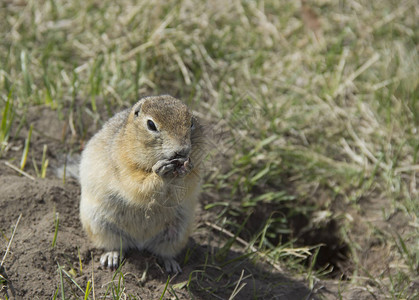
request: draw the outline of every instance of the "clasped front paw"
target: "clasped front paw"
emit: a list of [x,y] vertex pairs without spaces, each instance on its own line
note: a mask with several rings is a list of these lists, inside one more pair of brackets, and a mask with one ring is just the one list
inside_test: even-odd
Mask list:
[[174,159],[166,159],[158,161],[153,167],[152,170],[158,175],[163,178],[168,177],[183,177],[190,173],[193,167],[193,165],[189,157],[188,159],[181,158],[176,158]]
[[171,160],[165,159],[157,162],[152,168],[153,172],[154,172],[161,177],[169,177],[175,175],[173,174],[177,166],[177,164]]

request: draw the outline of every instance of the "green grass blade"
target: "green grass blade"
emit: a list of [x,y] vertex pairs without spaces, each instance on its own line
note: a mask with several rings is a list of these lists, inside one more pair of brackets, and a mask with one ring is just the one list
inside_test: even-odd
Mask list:
[[159,299],[160,300],[162,300],[167,290],[170,280],[170,275],[169,275],[166,282],[164,289]]
[[62,300],[65,300],[64,282],[63,280],[62,269],[62,268],[57,262],[58,266],[58,271],[60,276],[60,280],[61,294]]
[[57,239],[58,232],[59,226],[59,215],[57,211],[56,215],[55,222],[54,221],[55,227],[54,235],[52,243],[52,248],[55,248]]
[[34,125],[30,125],[30,129],[29,130],[28,135],[25,141],[25,145],[23,151],[20,165],[20,169],[23,171],[26,164],[29,151],[30,143],[32,134],[33,126]]
[[91,282],[92,281],[88,280],[85,292],[84,300],[85,300],[89,299],[89,295],[91,291],[91,285],[90,287]]

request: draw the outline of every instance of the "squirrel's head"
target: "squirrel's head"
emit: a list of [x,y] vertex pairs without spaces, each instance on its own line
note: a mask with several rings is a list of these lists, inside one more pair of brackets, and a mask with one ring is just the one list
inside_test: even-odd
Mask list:
[[164,159],[175,159],[173,158],[185,159],[189,158],[194,147],[194,140],[202,135],[201,130],[202,129],[197,120],[189,110],[187,106],[179,100],[168,95],[154,96],[142,98],[132,108],[128,118],[125,137],[130,139],[129,144],[131,157],[140,168],[149,169],[158,161]]

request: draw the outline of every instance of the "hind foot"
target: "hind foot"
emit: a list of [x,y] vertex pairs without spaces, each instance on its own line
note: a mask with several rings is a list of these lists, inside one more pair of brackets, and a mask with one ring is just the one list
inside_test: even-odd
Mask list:
[[122,262],[123,257],[120,257],[120,252],[116,251],[108,251],[110,252],[106,252],[101,256],[100,261],[101,265],[106,268],[107,267],[112,269],[116,269],[118,267],[120,259],[121,259]]
[[178,262],[173,258],[163,258],[164,262],[164,264],[166,272],[171,274],[180,273],[182,272],[182,270]]

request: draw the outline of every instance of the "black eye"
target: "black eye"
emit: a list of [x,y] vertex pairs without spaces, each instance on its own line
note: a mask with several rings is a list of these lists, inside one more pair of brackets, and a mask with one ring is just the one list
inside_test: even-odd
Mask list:
[[147,122],[147,126],[149,130],[153,131],[157,131],[156,125],[155,124],[152,120],[148,120]]

